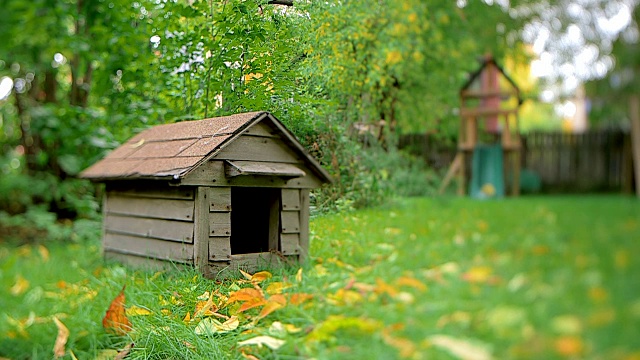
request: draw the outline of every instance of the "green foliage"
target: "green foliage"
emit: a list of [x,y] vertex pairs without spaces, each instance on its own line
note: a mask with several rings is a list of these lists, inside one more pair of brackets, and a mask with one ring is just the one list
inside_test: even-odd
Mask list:
[[[6,162],[20,161],[18,169],[9,173],[37,178],[49,174],[61,180],[56,188],[74,188],[69,179],[140,130],[159,123],[197,119],[246,111],[269,110],[284,122],[311,152],[319,152],[324,165],[332,169],[340,184],[319,194],[321,208],[332,208],[342,196],[348,196],[342,201],[357,207],[378,204],[398,189],[393,176],[417,179],[417,168],[402,160],[392,169],[395,157],[393,139],[399,129],[412,130],[447,126],[457,105],[457,91],[467,71],[476,66],[476,58],[487,50],[499,55],[515,49],[514,21],[500,6],[471,1],[462,8],[449,0],[396,2],[296,2],[294,7],[279,7],[255,0],[138,1],[118,0],[103,2],[38,0],[29,4],[11,0],[3,10],[0,38],[7,39],[0,48],[0,76],[9,76],[16,85],[10,97],[0,101],[0,145],[8,155]],[[364,149],[349,135],[354,123],[383,124],[387,137],[381,141],[390,154],[374,149]],[[31,195],[24,187],[22,203],[38,203],[37,186]],[[75,205],[72,194],[65,203]]]

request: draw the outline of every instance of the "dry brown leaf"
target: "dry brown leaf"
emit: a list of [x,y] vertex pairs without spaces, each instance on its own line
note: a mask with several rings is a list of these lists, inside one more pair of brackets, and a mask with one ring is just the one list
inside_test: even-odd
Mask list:
[[285,297],[281,294],[277,294],[270,297],[260,313],[256,319],[257,321],[267,316],[271,313],[285,306],[287,302]]
[[292,305],[299,305],[313,298],[313,295],[304,293],[295,293],[290,296],[289,301]]
[[114,357],[114,360],[122,360],[126,358],[126,357],[130,352],[134,345],[134,343],[130,343]]
[[240,313],[253,308],[267,304],[267,301],[263,298],[253,298],[243,303],[237,311],[239,313]]
[[54,316],[53,320],[58,330],[57,337],[53,348],[54,356],[56,359],[64,356],[66,352],[65,347],[70,333],[68,329],[58,318]]
[[102,321],[103,326],[107,332],[113,333],[119,335],[124,335],[130,331],[131,331],[131,324],[129,320],[126,316],[125,303],[125,296],[124,292],[126,285],[125,285],[117,296],[113,299]]
[[245,288],[234,292],[230,294],[229,298],[226,303],[228,304],[240,301],[249,301],[255,298],[265,298],[259,290],[252,288]]
[[252,275],[251,280],[252,282],[256,282],[259,283],[272,277],[272,275],[270,272],[266,271],[260,271],[262,272],[258,272]]

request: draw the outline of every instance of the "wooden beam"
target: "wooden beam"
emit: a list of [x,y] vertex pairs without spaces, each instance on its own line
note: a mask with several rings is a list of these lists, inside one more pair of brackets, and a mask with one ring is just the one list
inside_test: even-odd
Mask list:
[[310,191],[307,189],[300,189],[300,213],[299,211],[300,218],[300,236],[299,240],[300,250],[299,258],[300,262],[304,262],[308,258],[309,254],[309,239],[310,203]]
[[272,0],[267,3],[267,4],[276,5],[282,5],[289,6],[293,6],[293,0]]
[[193,259],[195,267],[202,273],[205,273],[207,269],[209,254],[209,210],[210,206],[209,201],[209,189],[206,187],[197,187],[195,194],[195,213],[193,251]]
[[453,178],[460,170],[462,158],[462,156],[459,152],[455,157],[448,170],[438,190],[438,194],[442,195]]

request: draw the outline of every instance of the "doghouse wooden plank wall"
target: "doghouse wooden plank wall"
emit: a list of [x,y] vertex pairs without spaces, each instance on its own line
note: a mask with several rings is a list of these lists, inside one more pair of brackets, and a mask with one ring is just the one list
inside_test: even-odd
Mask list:
[[106,257],[137,265],[165,266],[180,263],[197,266],[205,275],[214,276],[222,270],[240,267],[255,269],[283,261],[304,259],[308,250],[309,190],[331,181],[329,175],[303,148],[288,130],[272,115],[266,112],[256,112],[204,120],[157,126],[142,132],[111,153],[104,159],[83,172],[82,176],[107,183],[104,210],[104,251]]

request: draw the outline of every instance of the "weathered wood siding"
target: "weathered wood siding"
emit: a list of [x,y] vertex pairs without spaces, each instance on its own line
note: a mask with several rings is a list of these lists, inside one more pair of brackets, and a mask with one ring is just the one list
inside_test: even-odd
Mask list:
[[281,234],[280,239],[281,251],[283,255],[297,255],[301,253],[300,242],[301,221],[305,221],[301,217],[301,190],[297,189],[282,189],[282,196],[281,219]]
[[138,185],[138,188],[107,188],[104,212],[104,251],[107,258],[113,258],[112,254],[121,254],[126,256],[119,258],[130,259],[137,256],[141,259],[135,263],[144,263],[146,258],[187,263],[192,263],[194,256],[193,252],[194,232],[194,196],[193,189],[187,188],[178,189],[169,187],[165,189],[154,187],[145,188]]
[[231,245],[230,241],[231,231],[231,187],[212,187],[208,189],[208,204],[209,212],[208,216],[209,230],[209,260],[215,262],[228,262],[231,258]]
[[[181,185],[212,186],[277,187],[284,188],[316,188],[322,186],[322,181],[305,163],[304,157],[296,153],[277,132],[268,125],[263,123],[259,123],[249,128],[246,132],[223,149],[214,157],[187,176],[181,181]],[[226,160],[237,161],[250,161],[289,164],[293,165],[305,172],[306,176],[290,179],[285,179],[274,176],[238,176],[227,178],[224,165]]]

